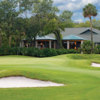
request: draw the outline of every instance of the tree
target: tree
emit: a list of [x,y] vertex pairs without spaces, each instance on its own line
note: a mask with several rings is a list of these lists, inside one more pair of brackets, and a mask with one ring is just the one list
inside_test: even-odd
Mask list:
[[65,27],[73,27],[74,25],[74,24],[71,18],[72,18],[73,12],[66,10],[64,11],[63,11],[59,18],[60,18],[61,22],[63,22],[64,25],[65,23]]
[[90,54],[91,53],[91,49],[92,43],[91,41],[84,41],[84,42],[81,47],[83,53],[86,54]]
[[[30,17],[32,18],[24,19],[26,20],[25,29],[26,38],[27,40],[30,44],[32,47],[34,44],[34,48],[36,45],[36,39],[37,35],[41,35],[39,34],[40,30],[38,26],[39,26],[39,22],[37,17],[35,16]],[[34,42],[33,43],[33,41],[34,41]]]
[[93,53],[94,46],[93,43],[93,37],[92,26],[93,28],[92,21],[92,15],[93,17],[97,16],[97,10],[95,6],[91,4],[86,5],[83,9],[83,15],[84,17],[88,17],[90,20],[91,34],[91,39],[92,45],[91,52]]
[[1,25],[1,29],[5,34],[6,32],[6,35],[9,41],[8,44],[9,42],[9,46],[11,46],[12,35],[15,34],[15,30],[16,30],[14,26],[15,21],[18,15],[19,15],[19,11],[16,10],[18,2],[16,1],[18,0],[4,0],[0,2],[0,13],[1,11],[0,18],[0,23],[2,26]]
[[26,28],[27,22],[25,18],[18,17],[15,21],[14,28],[15,26],[16,32],[15,38],[16,42],[16,46],[20,46],[20,42],[21,43],[24,38],[25,40],[26,34]]
[[[54,33],[56,38],[57,38],[57,41],[59,41],[58,44],[61,48],[62,47],[61,36],[59,35],[62,35],[58,32],[60,32],[59,27],[54,26],[56,27],[56,30],[54,31],[52,26],[50,26],[53,20],[54,18],[55,20],[56,12],[60,11],[54,6],[53,5],[53,1],[51,0],[40,0],[40,2],[36,3],[34,6],[34,11],[33,11],[38,19],[37,19],[39,22],[38,28],[39,26],[38,31],[39,29],[38,35],[42,36],[45,35],[49,34]],[[59,24],[57,19],[55,23],[54,24],[54,25],[57,24],[55,25]],[[58,31],[57,29],[58,27]]]
[[62,44],[62,40],[61,31],[64,31],[64,24],[62,24],[62,23],[59,19],[59,17],[55,16],[56,17],[52,16],[52,18],[50,14],[50,19],[48,19],[48,23],[45,25],[44,29],[45,33],[49,34],[53,33],[55,36],[57,40],[57,47],[58,49],[63,48]]
[[54,15],[54,14],[49,16],[48,18],[49,18],[47,22],[48,22],[46,25],[44,30],[48,32],[49,34],[54,33],[55,36],[57,40],[57,47],[58,49],[63,48],[62,43],[62,37],[61,32],[64,31],[65,28],[69,26],[72,27],[70,23],[72,23],[71,19],[72,15],[72,12],[68,11],[64,11],[60,16]]
[[55,36],[57,40],[57,48],[63,48],[62,44],[62,40],[61,31],[64,31],[64,28],[68,27],[69,23],[71,23],[72,12],[68,11],[64,11],[61,16],[57,16],[57,14],[59,11],[59,9],[54,6],[53,5],[53,1],[51,0],[40,0],[40,2],[36,3],[34,6],[34,12],[36,15],[39,21],[39,26],[38,26],[40,31],[38,35],[43,35],[52,34],[52,32]]
[[33,4],[38,2],[40,0],[18,0],[18,8],[21,13],[21,15],[25,15],[22,17],[28,18],[29,11],[31,14],[32,10]]
[[90,27],[90,21],[85,21],[87,22],[75,23],[74,22],[74,27]]
[[36,16],[32,16],[29,20],[29,30],[28,35],[26,32],[26,34],[29,39],[34,41],[34,44],[31,44],[35,46],[33,47],[36,47],[36,38],[39,34],[40,36],[40,30],[38,17]]
[[100,30],[100,20],[94,20],[93,23],[93,27]]

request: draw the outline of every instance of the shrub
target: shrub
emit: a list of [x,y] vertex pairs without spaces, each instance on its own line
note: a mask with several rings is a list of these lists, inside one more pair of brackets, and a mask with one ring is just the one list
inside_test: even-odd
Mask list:
[[54,56],[58,55],[55,49],[43,49],[42,52],[43,50],[43,55],[46,57]]
[[75,50],[71,50],[63,49],[46,49],[48,48],[44,49],[32,48],[33,47],[29,48],[24,48],[12,47],[14,48],[7,47],[3,47],[1,48],[0,49],[0,55],[22,55],[27,56],[40,57],[49,57],[63,54],[75,53],[79,53]]
[[81,49],[82,50],[84,54],[91,54],[92,42],[90,41],[84,41],[84,42]]
[[100,54],[100,45],[96,46],[94,49],[94,53],[96,54]]
[[[81,50],[79,51],[83,51],[84,54],[91,54],[92,42],[90,41],[85,41],[82,46]],[[100,45],[96,46],[95,44],[94,47],[93,53],[96,54],[100,54]]]
[[73,49],[68,49],[70,50],[66,49],[56,49],[56,51],[58,55],[65,54],[77,53],[79,52]]

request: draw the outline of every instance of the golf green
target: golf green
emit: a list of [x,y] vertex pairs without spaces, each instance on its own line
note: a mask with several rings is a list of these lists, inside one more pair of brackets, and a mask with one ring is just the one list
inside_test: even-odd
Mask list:
[[0,100],[99,100],[100,98],[100,68],[93,67],[92,68],[91,63],[94,62],[100,63],[100,55],[86,55],[74,54],[70,54],[68,55],[64,55],[52,57],[44,58],[40,58],[21,56],[1,56],[0,59],[0,77],[17,76],[24,76],[29,78],[43,80],[55,82],[64,84],[64,86],[58,87],[52,87],[32,88],[18,88],[4,89],[0,89]]

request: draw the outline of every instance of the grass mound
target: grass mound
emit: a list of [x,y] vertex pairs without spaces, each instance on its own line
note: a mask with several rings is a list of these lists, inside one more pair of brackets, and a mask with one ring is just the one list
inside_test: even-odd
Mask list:
[[68,57],[72,58],[73,59],[99,59],[100,57],[100,55],[91,54],[93,55],[89,54],[77,54],[73,55],[69,55]]

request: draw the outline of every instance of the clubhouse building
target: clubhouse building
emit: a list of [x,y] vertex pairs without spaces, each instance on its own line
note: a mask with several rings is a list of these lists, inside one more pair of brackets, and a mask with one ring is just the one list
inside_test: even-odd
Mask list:
[[[83,44],[83,42],[87,40],[91,40],[91,33],[90,28],[66,28],[65,31],[63,31],[61,32],[62,36],[62,43],[64,48],[69,49],[77,49],[81,47],[81,44]],[[42,37],[37,36],[36,41],[36,48],[41,48],[39,49],[46,48],[55,48],[56,50],[57,46],[57,41],[54,34],[49,34],[51,35],[47,35]],[[93,34],[94,42],[96,45],[100,45],[100,31],[96,29],[93,29]],[[31,46],[27,43],[27,40],[23,40],[22,44],[21,42],[21,47],[27,47]]]

